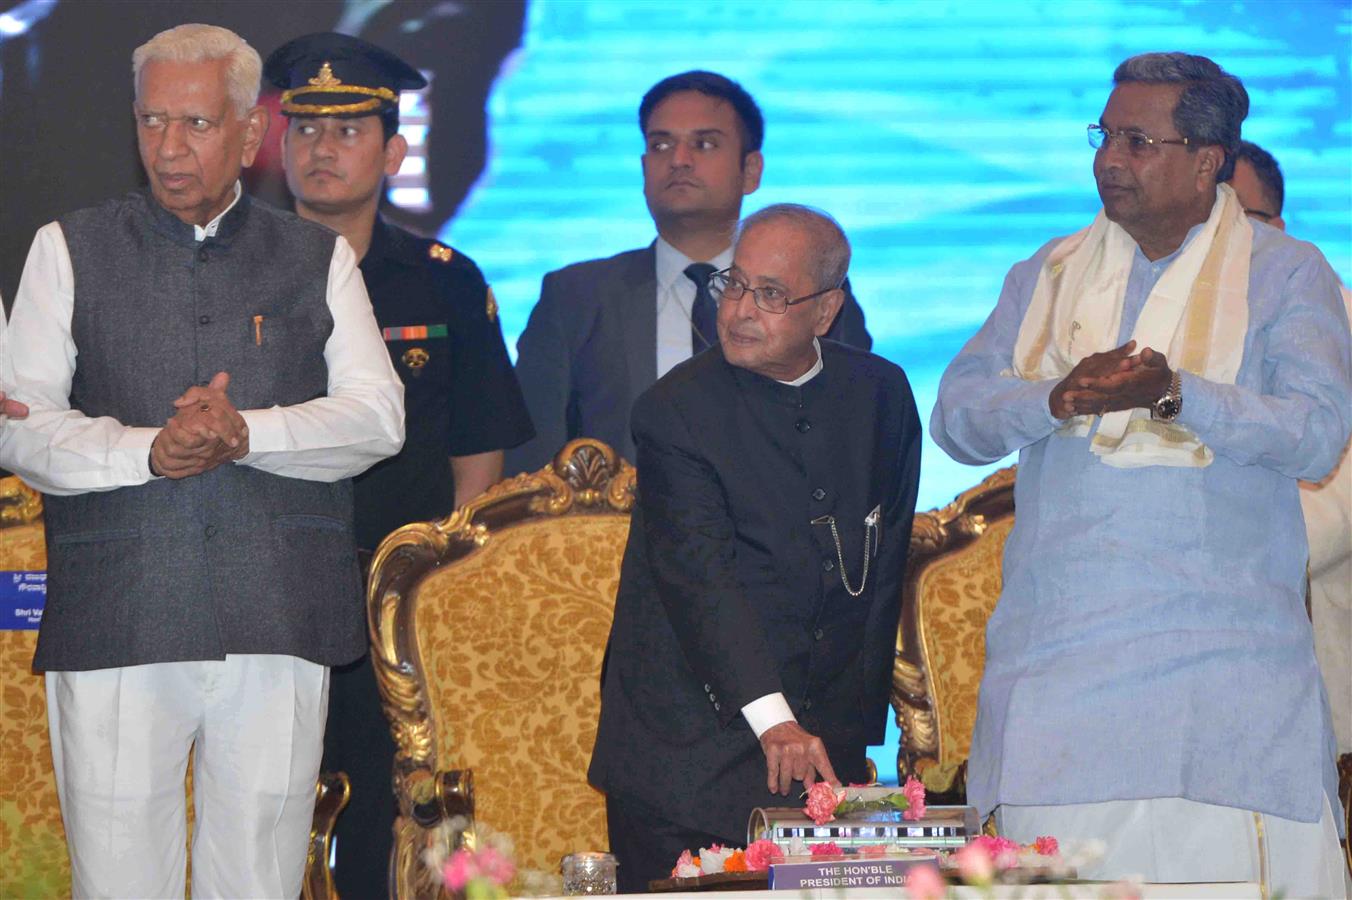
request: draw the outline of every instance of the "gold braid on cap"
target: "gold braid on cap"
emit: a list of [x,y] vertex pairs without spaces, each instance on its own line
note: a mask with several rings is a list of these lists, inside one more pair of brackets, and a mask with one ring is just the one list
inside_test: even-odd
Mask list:
[[[388,88],[382,87],[376,88],[345,84],[333,75],[330,63],[326,61],[321,67],[317,76],[308,80],[308,85],[284,91],[281,96],[281,108],[283,112],[296,114],[321,116],[339,113],[353,113],[376,109],[383,101],[397,102],[397,94]],[[347,93],[367,95],[370,99],[349,104],[304,104],[291,102],[294,97],[309,93]]]

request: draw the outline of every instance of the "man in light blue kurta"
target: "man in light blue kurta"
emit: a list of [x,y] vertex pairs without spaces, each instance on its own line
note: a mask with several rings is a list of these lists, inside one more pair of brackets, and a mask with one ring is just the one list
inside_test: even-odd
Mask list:
[[[1056,239],[1010,271],[994,312],[946,371],[930,424],[935,440],[956,460],[979,465],[1019,452],[1015,525],[1005,548],[1003,593],[988,626],[986,663],[969,771],[969,798],[985,814],[999,807],[1005,830],[1061,828],[1060,839],[1101,838],[1110,845],[1100,868],[1082,874],[1112,877],[1143,873],[1150,881],[1258,880],[1265,871],[1290,894],[1344,895],[1331,807],[1337,805],[1333,739],[1304,605],[1306,544],[1296,480],[1321,478],[1334,464],[1349,433],[1349,329],[1334,273],[1316,248],[1255,222],[1247,258],[1224,264],[1228,274],[1247,266],[1247,300],[1241,291],[1231,374],[1218,379],[1170,365],[1178,346],[1136,344],[1170,268],[1203,246],[1236,203],[1226,185],[1248,100],[1237,80],[1203,58],[1152,53],[1119,66],[1114,93],[1090,136],[1104,214],[1071,242],[1119,226],[1130,238],[1117,278],[1121,320],[1096,345],[1073,346],[1087,310],[1074,313],[1060,377],[1029,377],[1019,359],[1043,279],[1050,285],[1075,265]],[[1163,422],[1201,447],[1169,458],[1170,439],[1161,439],[1160,463],[1117,460],[1098,438],[1115,416],[1129,417],[1126,440]],[[1226,319],[1216,318],[1209,350],[1223,356]],[[1082,283],[1099,287],[1103,273],[1092,273]],[[1181,100],[1196,84],[1211,91]]]

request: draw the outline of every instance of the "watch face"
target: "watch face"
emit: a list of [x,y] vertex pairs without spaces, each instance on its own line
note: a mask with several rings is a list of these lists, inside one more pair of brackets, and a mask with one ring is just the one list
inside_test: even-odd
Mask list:
[[1172,396],[1168,396],[1158,399],[1154,405],[1154,413],[1156,418],[1165,421],[1171,421],[1179,414],[1180,408],[1179,398]]

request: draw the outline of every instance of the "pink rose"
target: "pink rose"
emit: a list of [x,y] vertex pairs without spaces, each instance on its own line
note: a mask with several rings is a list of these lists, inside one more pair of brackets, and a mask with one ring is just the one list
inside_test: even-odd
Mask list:
[[953,856],[963,882],[967,884],[985,885],[991,882],[994,872],[994,860],[986,846],[977,841],[973,841],[956,851]]
[[941,900],[947,892],[947,883],[936,867],[931,865],[913,867],[908,873],[906,880],[907,896],[912,900]]
[[1059,842],[1055,837],[1049,836],[1038,836],[1033,844],[1033,848],[1037,854],[1044,856],[1055,856],[1059,854]]
[[844,795],[844,791],[837,793],[828,782],[817,781],[808,789],[806,804],[804,808],[805,813],[818,825],[823,825],[835,819],[834,812]]
[[926,813],[925,797],[925,789],[923,784],[913,776],[908,776],[902,788],[910,806],[903,814],[904,819],[912,821],[919,821]]
[[843,856],[843,852],[839,846],[834,842],[823,842],[809,845],[809,852],[812,858],[824,857]]
[[987,854],[994,865],[1001,870],[1011,869],[1017,867],[1020,850],[1020,846],[1015,842],[1007,838],[998,836],[981,835],[972,841],[969,846],[976,845],[981,847]]
[[497,886],[504,887],[510,883],[515,876],[516,872],[514,864],[510,858],[490,845],[482,848],[477,854],[476,862],[483,875],[489,879]]
[[443,879],[448,887],[457,892],[463,891],[470,880],[480,876],[480,870],[473,853],[469,849],[461,848],[454,853],[445,863],[443,869]]
[[783,853],[775,843],[765,839],[754,841],[745,851],[745,858],[749,871],[766,871],[770,865],[782,862],[784,858]]

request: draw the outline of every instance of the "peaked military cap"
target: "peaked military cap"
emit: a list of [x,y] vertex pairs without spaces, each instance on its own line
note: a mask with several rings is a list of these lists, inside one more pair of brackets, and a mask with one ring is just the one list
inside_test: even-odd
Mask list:
[[303,117],[352,117],[378,114],[397,109],[399,91],[422,89],[428,82],[418,71],[390,52],[358,38],[338,33],[329,32],[306,35],[292,40],[269,55],[264,67],[264,78],[282,91],[281,110],[285,115]]

